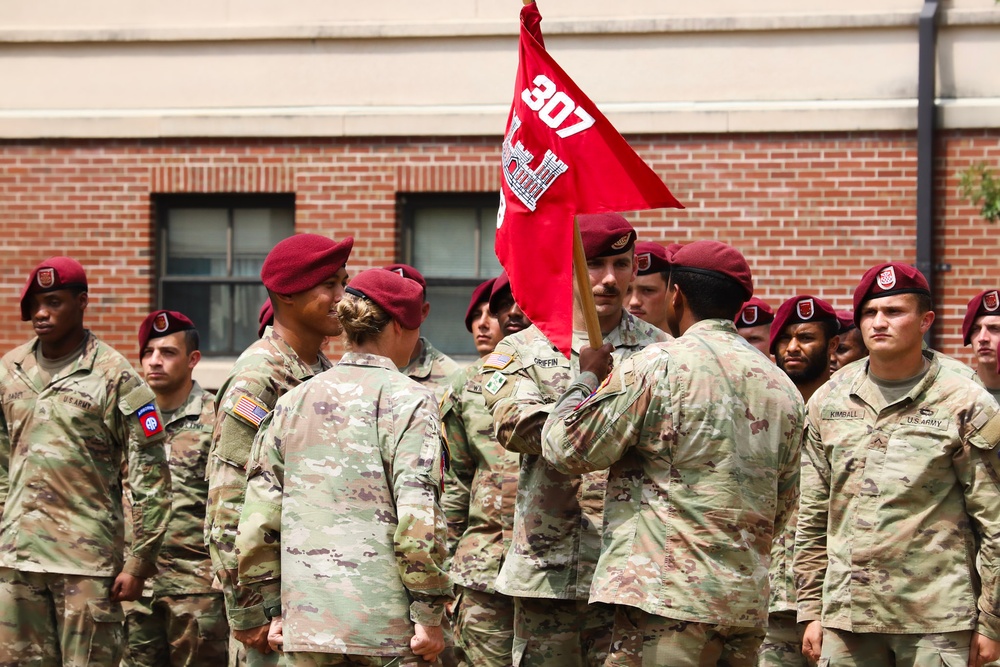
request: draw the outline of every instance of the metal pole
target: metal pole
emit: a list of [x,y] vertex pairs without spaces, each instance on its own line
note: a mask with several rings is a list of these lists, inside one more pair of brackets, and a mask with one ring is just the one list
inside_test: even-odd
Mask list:
[[[918,101],[917,116],[917,189],[916,266],[926,277],[931,287],[931,293],[935,294],[934,265],[934,186],[936,115],[935,99],[936,95],[936,43],[939,0],[925,0],[919,19]],[[926,342],[931,343],[929,330]]]

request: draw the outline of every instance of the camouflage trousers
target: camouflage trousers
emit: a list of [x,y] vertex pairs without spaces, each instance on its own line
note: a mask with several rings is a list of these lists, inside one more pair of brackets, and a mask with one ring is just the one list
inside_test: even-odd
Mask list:
[[656,616],[633,607],[618,605],[616,610],[611,652],[605,665],[619,667],[657,667],[665,665],[672,667],[754,667],[757,660],[757,652],[765,633],[763,628],[732,627],[683,621]]
[[855,633],[828,628],[824,628],[819,666],[824,667],[882,667],[889,664],[898,667],[966,667],[968,660],[973,631],[925,634],[903,634]]
[[220,667],[226,663],[229,635],[223,598],[220,594],[143,597],[137,601],[123,604],[126,614],[126,650],[122,663],[123,667],[195,667],[199,665],[212,665]]
[[512,649],[514,637],[514,599],[499,593],[488,593],[457,586],[455,608],[453,620],[455,644],[464,652],[465,663],[471,667],[510,667],[512,663]]
[[802,653],[802,638],[804,627],[798,624],[795,610],[770,613],[766,634],[758,652],[758,667],[809,667],[810,663]]
[[333,653],[301,652],[292,652],[284,654],[284,664],[295,667],[333,667],[340,666],[363,667],[395,667],[405,665],[415,667],[440,667],[440,660],[431,663],[423,660],[416,656],[389,657],[348,655]]
[[515,598],[513,656],[513,665],[520,667],[593,667],[605,664],[611,642],[611,631],[614,619],[614,606],[599,603],[589,604],[584,601],[537,598]]
[[119,603],[110,603],[109,596],[113,578],[29,572],[0,567],[0,666],[25,665],[79,667],[114,667],[120,663],[124,642],[124,613]]

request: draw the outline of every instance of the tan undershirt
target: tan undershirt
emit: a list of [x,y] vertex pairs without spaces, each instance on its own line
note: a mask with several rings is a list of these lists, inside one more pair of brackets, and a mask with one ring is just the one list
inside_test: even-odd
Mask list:
[[36,361],[38,365],[39,371],[46,385],[50,383],[52,378],[55,377],[82,355],[89,337],[89,332],[74,350],[62,357],[55,359],[49,359],[44,356],[40,345],[36,347]]

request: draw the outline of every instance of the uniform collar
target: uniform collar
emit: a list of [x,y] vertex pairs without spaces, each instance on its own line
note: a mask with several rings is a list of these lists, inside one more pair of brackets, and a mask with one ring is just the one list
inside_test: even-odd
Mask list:
[[[291,347],[272,327],[267,326],[261,340],[271,346],[283,358],[285,365],[291,369],[296,377],[306,378],[314,376],[312,367],[304,362]],[[318,357],[322,370],[327,370],[333,365],[320,350]]]
[[421,351],[420,355],[406,366],[399,370],[409,377],[425,379],[429,377],[432,371],[434,357],[433,353],[434,349],[426,338],[420,335],[419,340],[421,344]]
[[[640,344],[639,320],[629,312],[623,309],[621,319],[618,325],[603,338],[603,342],[612,344],[616,349],[620,347],[634,347]],[[586,331],[574,331],[571,346],[572,351],[578,354],[583,346],[589,345],[589,339]]]
[[205,391],[200,386],[198,382],[194,379],[192,388],[184,402],[174,411],[168,425],[180,420],[191,417],[197,418],[201,416],[205,394]]
[[[50,384],[55,380],[69,376],[79,371],[83,371],[89,374],[93,369],[98,353],[99,342],[89,329],[85,329],[86,338],[83,352],[66,368],[57,376],[51,379]],[[41,385],[36,357],[36,350],[40,344],[40,340],[36,336],[29,344],[21,348],[21,353],[13,359],[14,364],[33,379],[37,379],[37,389],[41,390],[45,386]]]
[[400,371],[389,358],[379,355],[368,353],[346,352],[339,361],[337,365],[346,365],[384,368],[396,372]]

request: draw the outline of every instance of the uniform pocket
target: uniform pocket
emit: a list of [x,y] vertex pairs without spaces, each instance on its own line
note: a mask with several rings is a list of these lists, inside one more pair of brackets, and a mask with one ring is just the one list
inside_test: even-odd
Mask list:
[[125,641],[124,624],[125,616],[124,611],[119,603],[99,598],[87,600],[87,604],[90,617],[89,630],[89,644],[86,648],[88,657],[87,664],[99,665],[104,664],[118,664],[121,659]]

